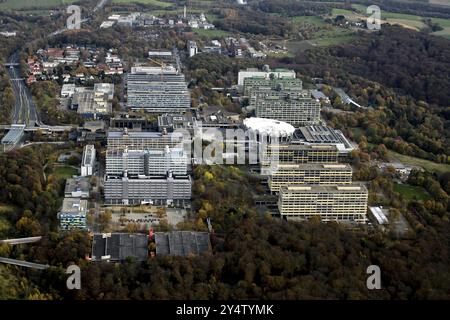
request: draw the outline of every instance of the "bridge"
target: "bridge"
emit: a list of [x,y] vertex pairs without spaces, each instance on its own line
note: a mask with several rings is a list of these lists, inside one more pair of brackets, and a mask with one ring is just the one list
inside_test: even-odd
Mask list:
[[48,264],[44,265],[45,264],[39,264],[25,261],[7,258],[4,258],[0,257],[0,263],[2,263],[20,266],[34,269],[43,270],[48,269],[50,266]]
[[0,240],[0,244],[7,243],[5,244],[13,245],[24,244],[28,243],[32,243],[40,241],[42,238],[42,236],[38,236],[36,237],[18,238],[12,239]]
[[17,63],[10,62],[12,63],[5,63],[4,66],[9,67],[19,66],[19,63],[15,62]]

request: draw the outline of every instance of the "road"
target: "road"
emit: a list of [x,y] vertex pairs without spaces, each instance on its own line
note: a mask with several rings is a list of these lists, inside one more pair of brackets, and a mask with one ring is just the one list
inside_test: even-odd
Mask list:
[[[20,67],[11,65],[7,68],[11,81],[12,87],[16,100],[14,108],[12,123],[15,124],[25,124],[29,127],[33,127],[41,124],[38,115],[35,104],[32,98],[31,94],[26,85],[24,80],[20,78]],[[14,64],[19,62],[18,51],[9,58],[8,63],[10,64]]]
[[[13,65],[19,63],[19,53],[17,52],[10,56],[8,62],[9,66],[7,68],[16,100],[13,112],[12,123],[15,124],[26,124],[27,128],[41,127],[46,130],[53,131],[63,131],[72,129],[68,126],[49,126],[42,123],[39,117],[36,106],[32,98],[30,91],[26,85],[25,80],[20,78],[20,66]],[[86,19],[83,19],[82,22],[86,22],[90,20],[94,13],[103,8],[109,0],[100,0],[96,6]],[[67,29],[60,29],[50,34],[49,36],[57,35],[65,31]]]

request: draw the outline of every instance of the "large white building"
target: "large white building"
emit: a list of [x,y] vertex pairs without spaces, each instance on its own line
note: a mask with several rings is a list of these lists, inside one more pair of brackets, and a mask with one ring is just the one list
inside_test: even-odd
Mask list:
[[96,154],[94,145],[86,145],[83,151],[82,161],[81,168],[81,176],[88,176],[92,175],[94,171]]
[[121,175],[125,171],[127,171],[128,175],[144,175],[148,176],[153,175],[165,175],[169,172],[171,172],[175,175],[186,175],[187,173],[188,159],[182,148],[169,148],[167,145],[165,149],[141,150],[130,150],[126,149],[122,150],[108,150],[106,157],[106,175]]
[[238,76],[238,85],[242,87],[244,85],[244,81],[246,78],[257,77],[261,77],[269,80],[272,74],[272,77],[280,79],[285,78],[296,78],[296,74],[294,70],[280,69],[269,70],[271,69],[267,67],[266,66],[266,70],[260,70],[253,68],[249,68],[245,70],[239,71]]

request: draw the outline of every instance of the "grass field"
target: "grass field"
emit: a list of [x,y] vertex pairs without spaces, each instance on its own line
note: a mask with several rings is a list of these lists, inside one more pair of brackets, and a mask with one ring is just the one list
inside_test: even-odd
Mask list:
[[418,186],[413,186],[405,184],[395,184],[394,187],[394,191],[398,193],[406,200],[427,200],[431,199],[431,197],[429,193],[422,187]]
[[69,4],[74,2],[77,0],[7,0],[0,3],[0,10],[9,10],[7,9],[14,10],[34,8],[50,8]]
[[326,24],[321,17],[315,16],[296,16],[291,18],[294,23],[302,24],[306,24],[306,23],[318,26],[325,26]]
[[450,165],[438,163],[431,161],[410,156],[403,155],[390,150],[388,151],[388,155],[390,158],[394,158],[396,159],[402,163],[407,165],[418,166],[423,167],[426,171],[441,173],[450,172]]
[[218,29],[207,30],[203,29],[193,29],[193,33],[194,32],[201,36],[205,36],[213,38],[216,37],[223,37],[232,36],[233,34],[233,33],[226,31]]
[[138,3],[155,5],[161,7],[168,7],[174,5],[174,3],[166,2],[158,0],[113,0],[113,3]]
[[58,180],[61,179],[67,179],[72,177],[73,176],[78,174],[78,170],[72,167],[68,166],[53,166],[52,168],[48,170],[47,174],[50,175],[54,175]]

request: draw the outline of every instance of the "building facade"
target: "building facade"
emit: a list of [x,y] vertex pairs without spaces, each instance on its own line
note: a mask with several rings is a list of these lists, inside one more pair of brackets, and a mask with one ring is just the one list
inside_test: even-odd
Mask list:
[[179,74],[176,69],[164,71],[162,67],[160,73],[155,73],[153,69],[142,71],[128,74],[127,79],[127,107],[133,110],[144,110],[151,113],[184,112],[190,108],[190,94],[183,74]]
[[183,135],[178,133],[144,132],[129,132],[127,128],[125,128],[121,131],[109,131],[107,137],[107,142],[108,150],[117,149],[121,150],[127,148],[131,150],[160,149],[165,149],[167,145],[171,148],[182,145],[184,141]]
[[364,185],[354,183],[354,184],[342,186],[298,185],[293,185],[282,187],[279,194],[278,207],[281,216],[285,217],[289,220],[306,220],[314,217],[318,217],[323,221],[345,221],[361,223],[365,223],[367,219],[367,214],[368,192]]
[[192,182],[189,175],[181,176],[174,176],[170,173],[165,176],[128,176],[126,173],[122,176],[107,176],[104,183],[105,199],[105,203],[110,204],[135,205],[135,204],[150,203],[157,205],[181,205],[190,201],[191,197]]
[[155,150],[108,150],[106,157],[106,175],[121,175],[125,170],[130,175],[143,175],[147,176],[156,175],[164,175],[170,171],[175,175],[186,175],[187,171],[188,161],[187,156],[182,148],[169,148],[168,146],[163,150],[159,149]]
[[87,207],[87,200],[83,200],[79,198],[65,198],[63,201],[63,205],[61,210],[58,214],[58,218],[60,222],[60,228],[63,230],[81,229],[83,230],[87,229],[86,218],[88,208]]
[[352,169],[350,165],[346,164],[279,164],[272,169],[268,179],[268,184],[271,192],[278,193],[282,187],[288,186],[293,184],[296,185],[302,184],[327,185],[344,185],[352,183]]

